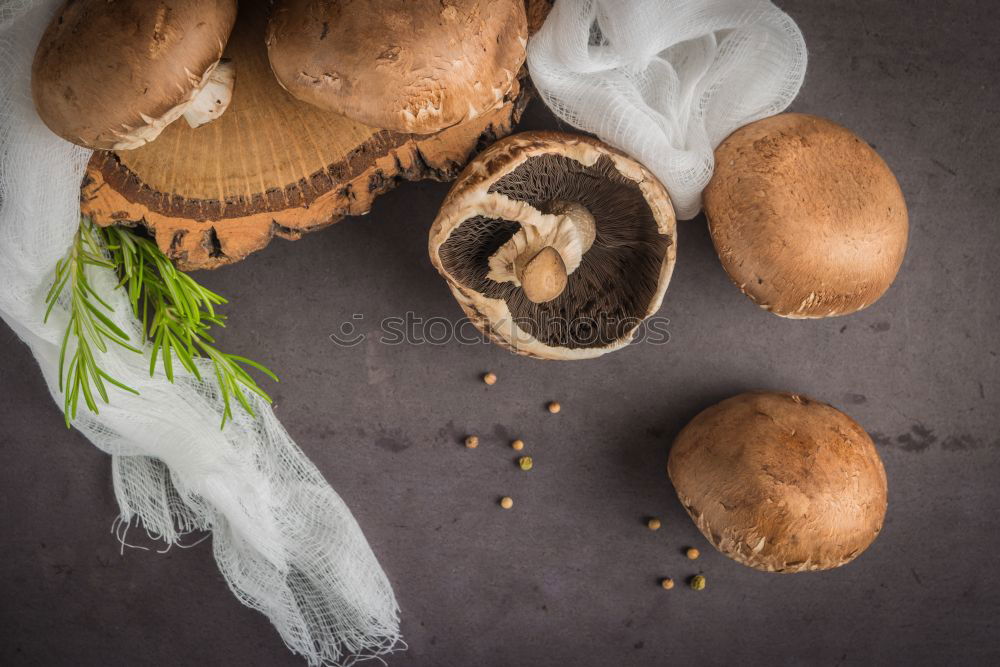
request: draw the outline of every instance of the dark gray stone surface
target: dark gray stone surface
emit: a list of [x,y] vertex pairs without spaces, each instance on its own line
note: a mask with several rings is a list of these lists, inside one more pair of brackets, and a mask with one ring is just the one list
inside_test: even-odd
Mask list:
[[[346,350],[328,339],[354,313],[364,314],[361,329],[374,334],[381,318],[405,313],[458,319],[460,312],[426,256],[426,231],[448,186],[410,183],[378,201],[371,216],[349,220],[296,243],[278,241],[248,262],[199,277],[232,299],[224,347],[267,362],[283,379],[272,391],[285,426],[350,505],[395,586],[409,650],[390,659],[391,665],[844,664],[976,665],[999,662],[1000,392],[998,269],[1000,5],[994,2],[781,2],[801,25],[812,53],[807,81],[793,110],[823,114],[852,128],[876,146],[898,175],[911,211],[910,247],[898,281],[881,301],[858,315],[821,321],[788,322],[757,309],[730,284],[715,257],[702,219],[680,225],[678,265],[661,314],[670,318],[670,344],[636,346],[595,361],[559,364],[520,359],[490,345],[388,346],[373,340]],[[43,665],[298,665],[263,616],[239,606],[217,572],[208,543],[164,553],[120,549],[109,528],[116,514],[107,457],[65,427],[25,347],[0,326],[0,663]],[[670,440],[689,417],[720,399],[751,387],[799,391],[844,408],[874,435],[887,468],[891,498],[884,532],[854,564],[826,573],[779,576],[750,571],[711,550],[681,509],[664,474]],[[507,440],[522,435],[537,465],[529,474],[516,470]],[[659,576],[685,577],[704,572],[708,590],[660,590]],[[554,127],[554,120],[535,102],[524,127]],[[483,444],[470,453],[457,442],[467,432],[479,433]],[[651,534],[642,522],[651,513],[663,517],[664,529]],[[488,389],[476,379],[487,368],[499,374],[499,384]],[[510,513],[495,507],[501,493],[517,500]],[[705,554],[692,564],[681,553],[690,544]],[[553,397],[565,407],[557,417],[542,408]]]

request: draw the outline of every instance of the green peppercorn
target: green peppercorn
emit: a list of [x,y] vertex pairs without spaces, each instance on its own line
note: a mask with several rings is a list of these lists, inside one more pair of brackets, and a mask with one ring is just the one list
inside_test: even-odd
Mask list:
[[522,456],[518,458],[518,464],[521,469],[525,471],[531,470],[533,466],[533,460],[531,456]]
[[700,575],[697,575],[692,578],[690,582],[690,586],[693,590],[700,591],[705,589],[706,585],[706,580],[704,576]]

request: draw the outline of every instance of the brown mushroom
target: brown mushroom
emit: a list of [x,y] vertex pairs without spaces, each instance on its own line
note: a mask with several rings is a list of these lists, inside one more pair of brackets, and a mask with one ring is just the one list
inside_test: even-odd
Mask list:
[[139,147],[155,139],[167,125],[184,116],[192,128],[221,116],[230,101],[235,73],[230,63],[219,63],[238,12],[235,0],[79,0],[67,2],[51,21],[38,46],[32,68],[32,93],[39,116],[53,132],[73,143],[96,149],[127,149]]
[[371,127],[296,100],[279,86],[271,72],[263,39],[267,18],[267,2],[243,2],[225,54],[240,70],[230,110],[215,122],[193,131],[182,122],[167,127],[159,140],[135,150],[94,153],[88,166],[81,196],[81,210],[99,225],[142,224],[151,232],[160,248],[183,269],[213,268],[234,262],[265,246],[276,236],[293,240],[347,216],[367,213],[376,197],[404,180],[453,179],[476,149],[510,132],[527,101],[518,81],[501,107],[437,134],[418,137]]
[[550,359],[578,359],[595,357],[629,344],[642,321],[659,308],[675,262],[675,218],[668,194],[655,177],[637,162],[593,138],[556,132],[525,132],[497,142],[469,164],[451,189],[432,227],[428,246],[432,261],[471,320],[493,340],[521,354]]
[[715,150],[715,173],[703,196],[714,246],[730,278],[748,297],[765,310],[788,318],[815,318],[849,314],[871,305],[888,289],[900,268],[907,244],[908,222],[906,205],[898,183],[887,165],[868,144],[845,128],[819,117],[788,113],[760,120],[737,130]]
[[770,572],[795,572],[836,568],[854,559],[869,546],[881,530],[887,506],[887,482],[882,462],[870,437],[854,420],[831,406],[797,394],[752,392],[731,397],[701,412],[678,435],[669,454],[668,473],[680,500],[704,536],[722,553],[747,566]]
[[319,3],[314,0],[281,0],[276,4],[266,35],[270,64],[279,82],[295,97],[323,109],[337,112],[366,124],[400,132],[426,134],[471,120],[503,105],[513,86],[524,59],[527,30],[524,0],[449,0],[441,3],[406,0],[335,0]]

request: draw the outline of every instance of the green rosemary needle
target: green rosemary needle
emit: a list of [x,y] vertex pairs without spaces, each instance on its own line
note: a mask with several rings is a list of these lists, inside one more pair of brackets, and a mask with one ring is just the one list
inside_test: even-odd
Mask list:
[[[64,337],[60,362],[60,387],[64,389],[67,426],[76,415],[80,394],[89,410],[98,413],[94,392],[107,404],[106,381],[133,393],[138,392],[112,378],[97,366],[93,353],[94,348],[104,352],[109,342],[142,354],[140,350],[130,344],[128,336],[104,314],[111,309],[87,282],[86,267],[91,265],[114,269],[120,277],[119,288],[125,289],[136,317],[141,319],[145,339],[152,342],[149,371],[152,377],[159,362],[167,379],[174,382],[174,360],[201,381],[202,375],[194,358],[203,357],[211,360],[224,406],[221,427],[232,417],[232,399],[251,415],[253,411],[244,389],[270,402],[270,398],[243,367],[255,368],[274,380],[278,380],[272,371],[255,361],[220,351],[209,331],[212,326],[225,326],[225,316],[216,312],[215,306],[227,303],[225,298],[199,284],[187,274],[177,269],[152,241],[122,227],[95,228],[89,219],[83,218],[68,255],[57,264],[55,281],[47,297],[48,314],[66,288],[70,289],[70,320]],[[64,359],[70,337],[76,340],[74,355],[64,373]]]
[[[129,343],[129,336],[110,320],[104,311],[111,311],[110,307],[89,284],[86,271],[88,266],[114,268],[102,252],[99,237],[89,221],[81,221],[67,255],[57,263],[54,282],[46,296],[47,307],[44,318],[46,322],[64,290],[69,289],[69,319],[61,344],[58,370],[60,390],[64,393],[64,410],[67,427],[77,414],[81,393],[88,408],[96,414],[98,410],[94,394],[95,390],[105,403],[109,402],[105,381],[131,393],[136,391],[113,378],[97,366],[93,349],[106,353],[108,342],[136,352],[141,352]],[[72,357],[67,365],[66,355],[70,338],[75,339],[76,345]]]

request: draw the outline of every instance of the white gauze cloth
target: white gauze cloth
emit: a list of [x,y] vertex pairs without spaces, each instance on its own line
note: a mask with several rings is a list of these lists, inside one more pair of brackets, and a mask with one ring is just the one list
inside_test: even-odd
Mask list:
[[[114,377],[140,392],[138,396],[109,387],[111,405],[99,403],[100,415],[90,414],[83,406],[74,424],[95,446],[112,455],[114,488],[125,527],[135,519],[151,533],[174,545],[186,531],[210,530],[217,564],[238,600],[268,616],[289,648],[313,665],[346,663],[355,657],[379,655],[390,651],[399,641],[398,609],[391,587],[347,506],[286,433],[267,404],[251,396],[256,418],[234,406],[234,419],[221,431],[221,396],[209,363],[202,364],[202,382],[187,374],[171,384],[160,374],[150,378],[147,357],[112,345],[98,362]],[[36,44],[60,0],[35,2],[0,0],[0,316],[31,348],[57,405],[64,405],[58,382],[59,345],[69,317],[65,304],[59,304],[44,324],[45,295],[52,283],[55,263],[65,254],[79,225],[79,187],[90,152],[57,138],[36,116],[30,94],[30,70]],[[136,341],[141,340],[140,326],[112,270],[94,269],[91,283],[113,308],[112,320]]]
[[694,218],[701,209],[701,193],[710,180],[714,168],[713,150],[728,134],[745,124],[784,110],[797,94],[805,74],[807,55],[803,36],[792,19],[767,0],[558,0],[540,30],[528,40],[528,64],[531,78],[544,100],[557,116],[575,127],[594,134],[643,163],[665,184],[680,219]]

